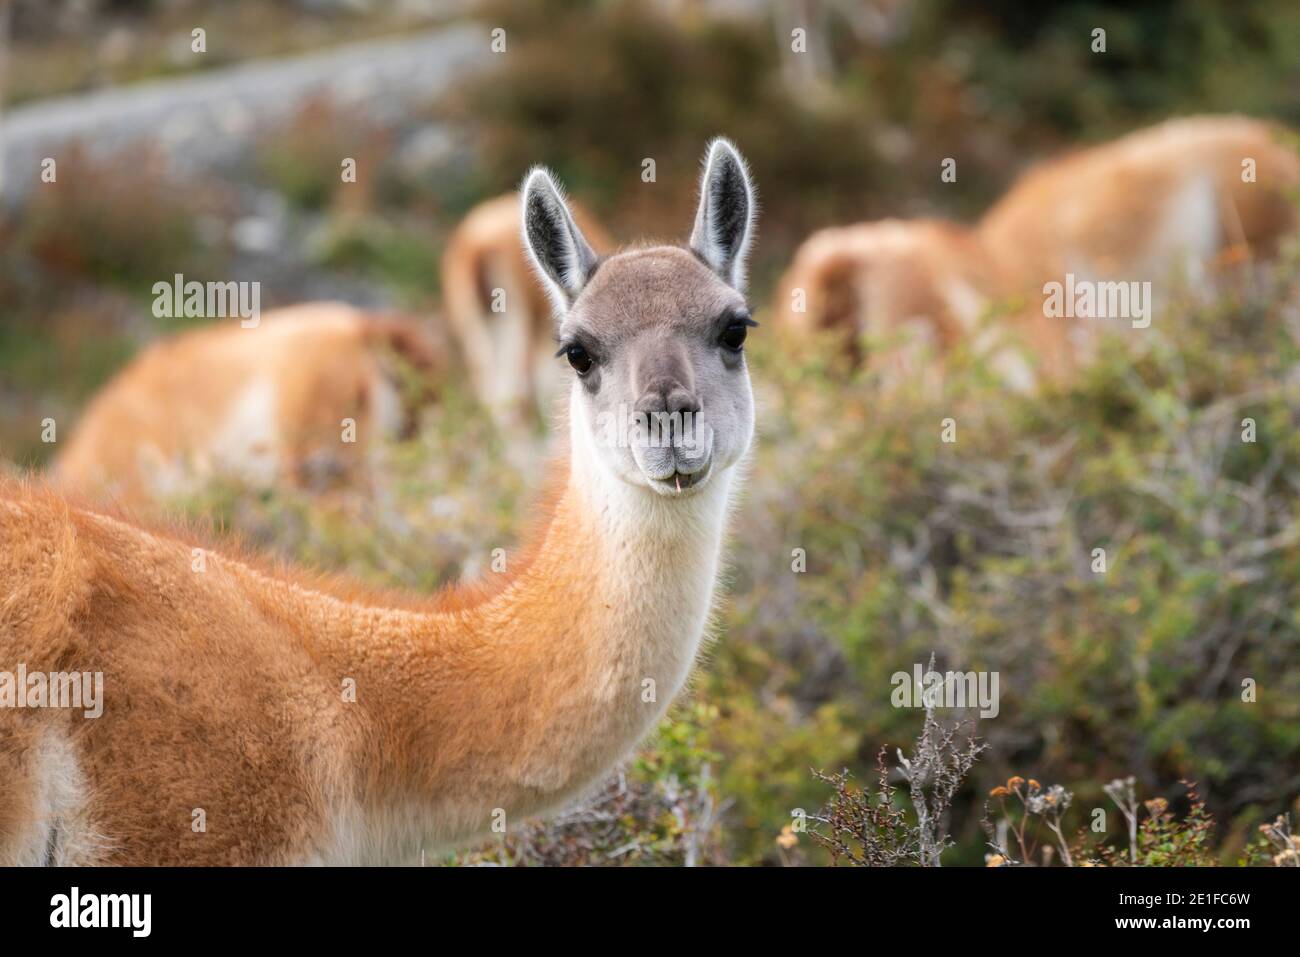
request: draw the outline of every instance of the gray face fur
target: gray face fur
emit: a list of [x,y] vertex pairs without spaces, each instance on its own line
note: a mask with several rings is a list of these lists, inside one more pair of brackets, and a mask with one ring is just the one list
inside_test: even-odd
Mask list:
[[659,246],[631,249],[599,261],[579,232],[550,174],[540,168],[529,174],[523,189],[525,246],[557,305],[561,352],[576,360],[572,400],[591,431],[603,463],[622,480],[667,496],[692,494],[743,458],[753,435],[753,401],[743,350],[733,347],[751,323],[743,294],[745,259],[753,230],[755,203],[744,161],[729,142],[717,139],[709,146],[700,188],[701,198],[689,247]]

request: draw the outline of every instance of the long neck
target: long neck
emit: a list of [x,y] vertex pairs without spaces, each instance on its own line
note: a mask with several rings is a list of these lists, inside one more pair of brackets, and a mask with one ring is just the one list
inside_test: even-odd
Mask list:
[[707,625],[717,579],[732,470],[718,474],[694,496],[669,500],[616,479],[601,463],[585,423],[571,414],[570,468],[529,561],[496,596],[459,611],[426,615],[375,610],[360,610],[346,637],[348,664],[358,669],[358,701],[374,719],[377,737],[364,784],[365,801],[405,805],[434,840],[453,840],[482,829],[503,810],[509,823],[561,803],[597,782],[653,727],[686,680]]

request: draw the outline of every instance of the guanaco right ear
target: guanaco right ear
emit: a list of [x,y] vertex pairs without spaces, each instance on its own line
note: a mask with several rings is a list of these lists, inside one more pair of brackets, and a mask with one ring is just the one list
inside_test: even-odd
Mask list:
[[597,263],[597,256],[577,226],[555,181],[545,168],[535,167],[527,176],[521,189],[523,210],[523,239],[530,259],[542,278],[558,312],[567,311],[590,277]]

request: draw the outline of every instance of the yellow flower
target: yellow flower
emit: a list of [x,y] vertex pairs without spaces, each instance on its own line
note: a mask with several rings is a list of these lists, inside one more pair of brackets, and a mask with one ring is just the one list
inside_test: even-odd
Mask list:
[[782,828],[781,833],[776,837],[776,842],[782,849],[789,849],[798,844],[798,837],[793,831],[791,826],[787,824]]

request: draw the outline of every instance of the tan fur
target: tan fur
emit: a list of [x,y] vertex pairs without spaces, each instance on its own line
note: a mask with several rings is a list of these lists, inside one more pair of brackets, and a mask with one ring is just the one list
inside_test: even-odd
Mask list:
[[[481,203],[469,212],[450,237],[441,263],[445,314],[467,363],[477,396],[504,425],[517,425],[523,416],[539,411],[549,414],[561,367],[553,361],[555,349],[551,303],[526,257],[520,233],[521,217],[518,195],[508,194]],[[577,204],[570,204],[576,221],[597,252],[607,251],[613,244],[605,230]],[[503,289],[505,312],[492,311],[494,289]]]
[[[375,606],[381,597],[212,554],[203,573],[192,570],[195,543],[153,533],[29,489],[6,488],[0,502],[0,663],[105,672],[104,717],[86,721],[78,712],[0,709],[0,763],[7,771],[0,794],[0,862],[10,862],[26,828],[69,824],[31,819],[31,782],[38,773],[31,742],[52,733],[73,742],[91,789],[84,798],[93,828],[106,842],[101,852],[74,864],[231,864],[300,862],[326,856],[336,837],[329,828],[340,809],[400,787],[431,798],[475,757],[485,760],[494,737],[517,747],[525,745],[509,728],[537,693],[526,667],[545,671],[518,637],[497,646],[491,609],[470,594],[451,594],[417,611]],[[412,768],[418,733],[440,743],[437,767]],[[499,753],[488,774],[463,778],[465,788],[490,787],[513,757]],[[499,709],[472,704],[491,685],[511,696]],[[356,680],[358,706],[345,704],[340,690],[344,678]],[[205,834],[190,829],[196,807],[209,816]],[[537,608],[538,624],[558,628],[557,608],[545,619]],[[509,659],[519,662],[514,681],[501,672]],[[518,785],[502,780],[501,801]],[[371,760],[381,752],[393,760],[382,767]],[[567,575],[591,571],[579,561]]]
[[[1279,138],[1280,130],[1268,123],[1241,116],[1180,118],[1047,163],[1030,171],[991,209],[978,226],[981,237],[1019,288],[1035,290],[1071,271],[1082,278],[1160,281],[1180,265],[1192,268],[1273,253],[1281,236],[1294,228],[1294,210],[1285,193],[1300,184],[1300,157]],[[1256,160],[1256,183],[1242,182],[1242,160]],[[1203,199],[1204,215],[1196,209]]]
[[[994,295],[992,268],[977,243],[960,225],[938,221],[887,220],[819,231],[801,245],[790,268],[779,284],[774,303],[782,324],[799,331],[844,327],[860,335],[889,335],[913,317],[926,317],[936,345],[944,349],[958,342],[974,320],[944,288],[959,284],[980,295]],[[796,290],[802,289],[806,295],[805,311],[795,310]]]
[[[209,475],[231,475],[259,483],[318,484],[325,479],[356,479],[370,441],[378,434],[401,428],[410,411],[394,405],[400,396],[386,357],[394,352],[428,373],[440,359],[436,341],[416,320],[371,315],[342,304],[305,304],[268,313],[256,328],[243,328],[234,320],[165,339],[146,349],[95,396],[53,464],[52,480],[61,488],[115,498],[138,508],[186,490]],[[356,420],[356,443],[342,442],[343,419]]]
[[[885,387],[920,380],[936,386],[944,355],[960,342],[979,344],[982,352],[995,354],[994,362],[1016,386],[1026,385],[1023,363],[1015,360],[1010,346],[995,346],[983,322],[985,310],[1009,291],[998,266],[969,228],[937,220],[887,220],[819,231],[802,244],[777,289],[773,307],[778,325],[799,334],[832,329],[846,334],[846,349],[878,372]],[[1011,321],[1020,346],[1028,347],[1041,367],[1054,374],[1065,360],[1064,344],[1048,325],[1026,314]],[[799,292],[804,296],[803,311],[796,309]],[[864,344],[872,351],[864,356]]]

